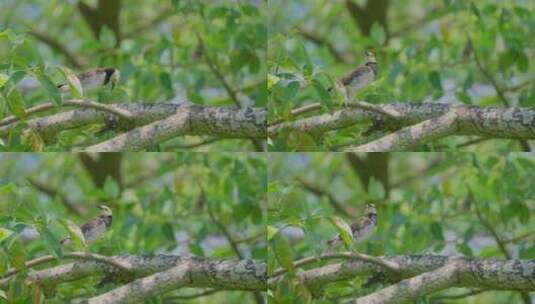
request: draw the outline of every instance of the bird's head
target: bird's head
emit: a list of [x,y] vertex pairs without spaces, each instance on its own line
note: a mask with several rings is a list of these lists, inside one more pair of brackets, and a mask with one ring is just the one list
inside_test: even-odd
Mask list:
[[104,205],[100,205],[98,208],[100,209],[100,216],[112,216],[112,210],[108,207]]
[[376,60],[374,52],[369,50],[367,50],[365,51],[366,61],[369,63],[376,63]]
[[367,204],[366,205],[366,215],[370,218],[376,218],[377,214],[376,209],[374,204],[369,203]]
[[112,68],[106,68],[104,69],[105,75],[105,79],[104,84],[110,83],[111,85],[111,89],[113,90],[116,84],[119,82],[120,78],[120,73],[118,69]]

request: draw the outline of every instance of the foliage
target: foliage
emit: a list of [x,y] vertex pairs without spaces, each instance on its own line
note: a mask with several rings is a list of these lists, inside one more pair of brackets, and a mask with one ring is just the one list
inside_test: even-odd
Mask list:
[[[512,258],[535,259],[535,225],[533,221],[535,179],[535,157],[525,154],[492,154],[398,153],[383,155],[382,162],[359,155],[364,164],[354,168],[346,155],[331,153],[310,153],[306,154],[276,154],[269,157],[270,179],[268,197],[268,248],[269,271],[282,267],[290,271],[285,280],[271,292],[273,304],[295,301],[303,296],[303,288],[291,289],[287,287],[300,285],[293,275],[298,271],[288,262],[325,253],[326,242],[340,231],[331,221],[331,216],[338,216],[348,224],[355,222],[364,210],[364,202],[374,202],[378,210],[378,227],[368,241],[354,245],[350,249],[376,256],[426,254],[487,258],[507,258],[492,234],[495,232]],[[359,291],[368,293],[372,290],[362,288],[367,279],[361,277],[324,286],[324,295],[312,303],[334,303],[338,300],[357,297]],[[519,301],[519,293],[491,291],[448,303],[502,303],[513,298]],[[449,290],[428,297],[427,301],[438,300],[439,296],[463,293]],[[369,170],[362,169],[375,161],[377,166]],[[382,179],[378,168],[388,168]],[[338,211],[335,203],[341,206],[344,211]],[[304,290],[309,294],[318,290]]]
[[[265,200],[266,176],[266,165],[262,156],[251,155],[153,154],[142,154],[137,153],[119,155],[119,175],[106,175],[103,170],[95,172],[86,166],[76,154],[0,154],[0,161],[3,165],[0,169],[0,273],[4,273],[9,267],[24,270],[24,261],[52,253],[62,263],[62,253],[70,249],[59,246],[59,240],[69,235],[69,221],[81,225],[98,214],[97,206],[103,203],[111,207],[114,213],[112,227],[103,239],[87,245],[90,252],[105,255],[136,254],[148,255],[153,254],[193,255],[217,259],[235,259],[239,258],[220,227],[225,227],[243,258],[266,259],[265,228],[262,207]],[[58,286],[58,293],[46,303],[64,303],[69,299],[94,295],[109,290],[113,286],[96,287],[102,278],[90,278]],[[190,303],[230,302],[235,301],[243,302],[252,301],[251,293],[223,291]],[[23,282],[18,281],[7,290],[11,303],[29,303],[32,292],[25,287]],[[186,289],[159,296],[159,300],[175,295],[195,294],[200,291]],[[80,210],[79,214],[66,205],[70,203]],[[200,196],[203,188],[204,199]],[[44,265],[39,268],[52,266]]]
[[[10,115],[26,118],[24,109],[50,100],[60,105],[64,99],[81,95],[88,99],[106,103],[118,102],[139,103],[169,102],[174,103],[188,102],[216,106],[266,106],[265,73],[266,35],[265,4],[254,1],[244,1],[239,4],[232,0],[218,1],[105,1],[89,9],[106,11],[105,18],[85,14],[84,1],[73,2],[32,0],[4,0],[0,14],[0,119]],[[108,88],[93,92],[81,92],[68,68],[79,72],[96,67],[114,67],[120,70],[120,85],[112,91]],[[109,134],[96,133],[101,127],[90,127],[82,130],[64,131],[56,142],[47,142],[42,149],[48,151],[63,151],[74,145],[86,145]],[[0,149],[12,151],[41,151],[30,144],[19,130],[0,145]],[[24,76],[37,78],[41,86],[37,91],[21,96],[18,91]],[[172,140],[165,146],[170,148],[198,142],[203,139],[193,137]],[[235,149],[237,140],[212,143],[216,150]],[[65,82],[67,78],[72,93],[60,95],[55,84]]]
[[[268,60],[269,120],[294,119],[290,114],[291,109],[315,102],[321,102],[323,113],[341,107],[342,99],[340,94],[328,94],[327,89],[333,85],[334,80],[342,77],[363,63],[365,49],[373,49],[377,54],[379,75],[374,83],[358,94],[358,99],[374,103],[409,102],[458,102],[480,106],[517,106],[530,107],[535,105],[535,88],[532,76],[534,69],[533,61],[535,50],[531,37],[535,34],[535,7],[533,2],[491,0],[477,1],[332,1],[306,0],[288,1],[273,0],[270,9],[270,28]],[[272,150],[282,151],[305,150],[324,150],[340,144],[355,143],[367,129],[367,125],[360,124],[317,139],[308,134],[288,134],[272,139]],[[507,141],[478,143],[476,150],[519,149],[516,142],[513,146]],[[460,139],[439,140],[425,150],[451,150]],[[349,3],[356,3],[361,9],[357,12],[351,11]]]

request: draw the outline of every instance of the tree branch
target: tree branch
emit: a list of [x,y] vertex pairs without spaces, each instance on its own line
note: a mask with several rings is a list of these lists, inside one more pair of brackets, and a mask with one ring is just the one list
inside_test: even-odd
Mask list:
[[369,304],[384,303],[395,304],[408,303],[414,301],[422,296],[447,288],[447,287],[461,283],[458,277],[458,272],[461,267],[457,262],[453,262],[435,270],[410,278],[366,296],[355,299],[355,304]]
[[[73,106],[76,107],[93,109],[110,113],[124,119],[130,120],[134,117],[130,112],[124,109],[119,108],[112,105],[108,105],[92,101],[86,100],[75,99],[71,100],[63,101],[62,106]],[[27,109],[25,109],[26,116],[29,116],[38,113],[53,109],[57,109],[61,107],[51,102],[43,103]],[[4,126],[12,124],[20,120],[21,119],[15,116],[10,116],[0,120],[0,126]]]
[[206,108],[191,106],[180,108],[174,115],[128,131],[108,140],[86,148],[85,151],[92,152],[131,151],[142,150],[178,136],[187,135],[217,135],[222,137],[235,138],[252,138],[261,139],[265,138],[265,112],[260,109],[244,108],[246,109],[212,108]]
[[68,197],[59,191],[55,188],[38,180],[32,177],[26,177],[27,181],[33,186],[40,191],[52,198],[58,197],[61,203],[70,211],[78,215],[83,215],[87,213],[87,209],[83,206],[72,202]]
[[[109,257],[97,254],[86,252],[71,252],[67,253],[63,253],[63,258],[82,259],[80,260],[94,261],[107,264],[117,268],[118,269],[126,272],[130,271],[129,265],[124,264],[121,262]],[[57,260],[55,256],[49,255],[40,257],[27,262],[26,261],[25,268],[35,267],[42,264]],[[5,279],[18,273],[17,269],[12,269],[7,271],[0,282],[1,287],[1,282]]]
[[[352,279],[357,276],[367,276],[371,274],[383,273],[387,280],[397,281],[403,279],[414,277],[423,273],[435,270],[459,259],[459,257],[454,257],[430,255],[410,255],[403,256],[377,257],[383,260],[395,263],[399,266],[399,271],[396,275],[384,272],[382,267],[372,263],[358,260],[349,260],[303,271],[296,274],[299,280],[311,288],[321,289],[330,283]],[[457,286],[480,288],[516,290],[529,291],[535,290],[535,281],[533,277],[535,273],[535,259],[525,260],[516,260],[472,259],[464,261],[462,281]],[[269,285],[274,286],[279,282],[280,278],[269,279]]]
[[343,63],[348,63],[351,61],[343,55],[345,54],[340,53],[333,44],[326,39],[317,35],[316,34],[301,27],[295,24],[294,27],[301,36],[315,44],[321,47],[324,45],[336,61]]
[[[535,108],[523,108],[513,107],[509,108],[468,106],[457,104],[413,103],[393,103],[376,105],[389,112],[398,114],[398,118],[394,120],[390,119],[386,116],[360,109],[345,109],[288,122],[279,123],[268,127],[268,136],[275,138],[283,132],[296,131],[319,135],[331,131],[346,128],[371,119],[377,126],[386,131],[413,125],[442,116],[454,109],[457,116],[457,127],[452,135],[475,135],[484,137],[518,139],[535,139]],[[451,122],[453,114],[442,119]],[[448,127],[440,131],[447,133]]]
[[449,112],[441,116],[427,120],[412,126],[407,127],[366,144],[355,147],[349,147],[345,149],[345,151],[354,152],[369,152],[392,151],[399,151],[408,150],[429,141],[454,134],[458,128],[457,123],[458,115],[454,112]]
[[[8,125],[0,127],[0,136],[5,136],[20,127],[30,129],[46,138],[53,137],[61,131],[78,128],[89,124],[104,123],[118,130],[133,129],[129,132],[124,133],[103,143],[93,146],[91,150],[98,149],[109,150],[116,149],[131,150],[149,146],[174,136],[187,135],[201,135],[216,136],[222,138],[252,138],[265,139],[266,117],[266,111],[262,108],[251,108],[237,109],[225,107],[214,107],[186,104],[157,103],[153,104],[131,103],[108,104],[108,106],[124,110],[132,113],[133,120],[125,121],[118,120],[116,116],[109,113],[90,109],[79,109],[53,114],[47,116],[29,119],[25,122],[14,122]],[[157,136],[152,143],[149,135]],[[135,141],[130,144],[126,141],[131,139]]]
[[318,197],[326,196],[328,200],[332,207],[339,213],[347,217],[351,217],[351,213],[344,208],[343,204],[336,199],[333,194],[322,188],[303,178],[297,177],[295,178],[304,188]]
[[74,53],[69,50],[58,41],[44,33],[35,30],[31,30],[27,32],[38,40],[48,45],[52,49],[63,55],[67,61],[71,63],[74,67],[80,69],[87,65],[87,60],[84,58],[78,56]]
[[[300,267],[321,261],[329,260],[334,259],[339,259],[358,260],[375,264],[391,272],[399,273],[399,267],[396,263],[376,257],[356,252],[342,252],[338,253],[330,253],[324,254],[318,257],[314,256],[305,258],[294,262],[294,267],[296,268]],[[287,269],[279,268],[273,272],[273,273],[270,277],[270,279],[281,275],[287,272]]]
[[[25,279],[27,283],[32,283],[49,286],[54,286],[58,284],[111,273],[115,273],[122,282],[129,281],[133,282],[113,290],[108,294],[119,294],[126,297],[140,296],[145,297],[157,290],[168,290],[180,287],[191,287],[214,288],[229,290],[266,291],[266,265],[265,261],[247,260],[213,260],[196,257],[186,257],[166,255],[141,256],[129,255],[106,257],[107,261],[83,260],[40,270],[30,271]],[[153,281],[153,279],[167,278],[175,280],[180,279],[179,270],[187,270],[186,280],[169,284],[165,281]],[[6,288],[14,276],[0,279],[0,288]],[[122,265],[127,265],[129,270],[125,271],[109,263],[110,260]],[[122,293],[127,289],[130,296]],[[144,277],[139,281],[132,281]]]

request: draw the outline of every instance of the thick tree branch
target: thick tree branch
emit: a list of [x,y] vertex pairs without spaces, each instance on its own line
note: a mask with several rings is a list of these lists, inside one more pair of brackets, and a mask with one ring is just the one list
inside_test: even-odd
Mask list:
[[[217,136],[223,138],[253,138],[264,139],[266,127],[266,111],[262,108],[249,108],[239,109],[223,107],[213,107],[188,104],[179,104],[161,103],[151,104],[122,103],[107,105],[130,112],[134,118],[128,121],[122,121],[112,114],[92,109],[80,109],[57,113],[47,116],[29,119],[25,122],[14,122],[8,125],[0,127],[0,136],[6,136],[11,131],[20,128],[28,128],[40,134],[45,138],[53,137],[58,133],[65,130],[78,128],[89,124],[104,123],[118,130],[134,129],[107,142],[94,146],[89,150],[100,149],[121,149],[122,145],[124,150],[145,147],[174,136],[187,135],[200,135]],[[158,137],[151,141],[146,135],[154,135]],[[124,141],[131,138],[135,141],[130,145]],[[134,128],[144,125],[144,128]],[[168,127],[173,129],[162,129]]]
[[103,142],[89,147],[84,150],[91,152],[132,151],[142,150],[178,136],[187,135],[213,135],[231,138],[252,138],[261,139],[265,138],[265,113],[261,109],[243,108],[245,109],[216,108],[206,108],[191,106],[178,109],[175,114],[163,119],[134,129]]
[[355,304],[370,304],[387,303],[394,304],[409,303],[414,301],[424,295],[444,289],[450,286],[460,284],[460,279],[457,274],[462,267],[458,262],[453,262],[433,271],[427,272],[409,279],[404,280],[398,283],[366,296],[355,299]]
[[[115,273],[121,282],[129,281],[133,283],[111,290],[109,294],[127,296],[122,293],[127,290],[131,297],[146,297],[158,290],[168,290],[180,287],[191,287],[214,288],[230,290],[265,291],[267,272],[266,263],[262,261],[248,260],[212,260],[195,257],[185,257],[165,255],[144,256],[122,255],[118,256],[106,257],[107,261],[83,260],[40,270],[30,271],[25,279],[26,281],[45,286],[54,286],[58,284],[111,273]],[[0,288],[6,288],[14,276],[0,279]],[[127,266],[129,270],[125,271],[109,263],[109,261]],[[166,278],[175,280],[172,287],[163,281],[153,279]],[[187,270],[186,281],[180,280],[179,270]],[[146,277],[138,282],[133,280]],[[135,289],[139,289],[136,293]]]
[[411,303],[422,296],[451,287],[474,287],[495,289],[502,290],[508,290],[531,291],[535,290],[535,260],[509,260],[503,261],[487,260],[475,261],[458,258],[437,269],[410,278],[366,296],[356,299],[354,303],[359,304],[392,303],[393,304]]
[[[380,259],[396,263],[399,267],[399,272],[395,275],[385,273],[382,267],[372,263],[358,260],[349,260],[303,271],[297,274],[298,279],[312,288],[321,288],[330,283],[351,279],[357,276],[365,276],[378,273],[384,273],[387,278],[396,281],[400,279],[410,278],[426,272],[433,271],[454,261],[458,261],[460,257],[453,257],[429,255],[411,255],[409,256],[401,256],[379,257]],[[535,260],[515,260],[473,259],[471,260],[464,260],[463,279],[457,286],[481,288],[531,291],[535,290]],[[278,282],[278,278],[269,281],[270,287]]]
[[[535,139],[535,108],[523,108],[513,107],[509,108],[489,107],[479,107],[473,106],[427,103],[392,103],[379,106],[390,113],[397,113],[398,118],[394,120],[390,119],[386,116],[360,109],[344,109],[325,114],[305,118],[294,121],[276,124],[268,127],[268,136],[276,138],[280,133],[293,131],[306,132],[312,134],[319,134],[352,126],[360,122],[364,122],[371,119],[376,125],[385,130],[397,129],[413,125],[442,116],[454,109],[457,116],[457,126],[453,135],[475,135],[484,137],[518,139]],[[447,116],[443,120],[450,121],[451,117]]]
[[454,112],[449,112],[441,116],[427,120],[412,126],[407,127],[378,139],[368,143],[355,147],[349,147],[345,149],[345,151],[354,152],[369,152],[392,151],[400,151],[409,150],[423,143],[427,142],[454,134],[457,130],[457,123],[458,115]]

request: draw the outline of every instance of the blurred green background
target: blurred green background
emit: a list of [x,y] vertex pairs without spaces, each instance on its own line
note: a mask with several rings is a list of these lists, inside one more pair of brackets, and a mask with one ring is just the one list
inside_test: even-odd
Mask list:
[[[268,258],[270,272],[287,262],[324,253],[327,241],[334,237],[338,231],[329,218],[333,216],[341,217],[349,224],[354,223],[363,214],[365,202],[374,202],[377,208],[378,227],[368,240],[351,248],[360,252],[377,256],[390,255],[435,254],[473,258],[508,258],[535,259],[535,154],[490,154],[478,155],[470,153],[381,153],[359,154],[327,153],[271,153],[268,158],[270,179],[268,189]],[[519,292],[501,291],[488,291],[455,300],[449,297],[472,291],[459,288],[452,288],[423,298],[419,303],[523,303]],[[366,294],[381,286],[362,287],[368,277],[357,277],[351,280],[326,285],[323,297],[310,301],[314,303],[345,303],[361,294]],[[271,303],[287,303],[298,302],[310,296],[310,292],[299,283],[299,279],[291,271],[287,281],[271,291]],[[494,233],[505,246],[505,252],[498,245]],[[315,264],[304,268],[319,267]]]
[[[325,112],[341,108],[342,99],[327,92],[333,81],[349,73],[365,61],[364,52],[367,48],[376,52],[379,73],[376,82],[358,94],[358,99],[374,103],[413,102],[429,102],[460,103],[479,106],[518,106],[529,107],[535,105],[534,65],[535,45],[532,38],[535,34],[535,2],[520,0],[507,1],[495,0],[469,1],[437,0],[343,0],[338,1],[302,0],[289,1],[272,0],[270,5],[268,55],[269,121],[289,117],[290,109],[320,101]],[[271,151],[322,151],[345,144],[358,144],[369,124],[364,122],[355,126],[330,133],[317,143],[307,134],[289,134],[273,139]],[[423,151],[446,151],[459,149],[481,151],[522,151],[518,141],[504,140],[487,140],[473,145],[458,147],[468,139],[459,137],[440,140],[419,149]]]
[[[103,203],[112,208],[114,216],[111,230],[101,239],[89,245],[90,252],[106,255],[130,254],[134,255],[157,254],[192,255],[216,259],[231,259],[248,258],[261,260],[266,258],[264,205],[266,198],[267,176],[265,158],[262,154],[228,154],[206,155],[201,154],[137,153],[88,155],[84,154],[28,154],[0,154],[0,256],[0,274],[12,267],[15,260],[29,260],[49,253],[62,258],[59,240],[69,234],[58,220],[68,219],[80,225],[98,215],[97,206]],[[60,285],[56,296],[45,303],[65,303],[70,299],[98,294],[115,286],[95,287],[102,278],[93,277]],[[221,291],[211,295],[188,301],[192,303],[254,303],[251,292]],[[183,288],[152,299],[151,303],[184,302],[183,296],[198,294],[202,289]],[[11,296],[10,303],[29,303],[32,293],[19,281],[5,292]],[[204,189],[206,200],[200,200],[201,188]],[[50,267],[49,263],[36,268]]]
[[[21,80],[22,76],[33,77],[38,75],[57,83],[65,81],[57,67],[68,67],[76,72],[97,67],[114,67],[120,70],[121,78],[120,85],[111,94],[107,91],[87,96],[91,99],[106,102],[150,103],[157,102],[181,103],[186,102],[214,106],[266,106],[266,91],[265,86],[267,41],[266,6],[264,1],[237,1],[233,0],[211,1],[184,0],[180,1],[165,0],[133,1],[86,1],[2,0],[0,14],[0,89],[6,91]],[[23,102],[0,94],[0,117],[21,113],[20,109],[54,99],[54,90],[43,85],[38,91],[25,96]],[[74,144],[95,139],[95,130],[80,130],[64,132],[59,142],[47,146],[45,150],[62,151]],[[248,140],[222,140],[200,148],[206,150],[256,151]],[[162,146],[159,150],[195,149],[187,145],[201,141],[198,137],[187,137],[173,140]],[[6,144],[5,150],[33,150],[20,145],[16,134]]]

